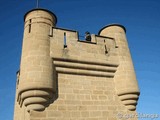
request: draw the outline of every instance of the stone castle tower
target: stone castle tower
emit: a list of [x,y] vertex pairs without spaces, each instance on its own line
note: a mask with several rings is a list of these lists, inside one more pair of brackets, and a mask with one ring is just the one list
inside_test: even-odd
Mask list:
[[[78,35],[77,31],[56,27],[57,17],[51,12],[44,9],[33,9],[25,14],[24,19],[24,32],[22,54],[21,58],[20,71],[17,72],[17,82],[15,106],[14,116],[14,120],[111,120],[126,119],[128,115],[136,115],[136,107],[139,94],[139,90],[131,57],[125,33],[126,31],[122,25],[117,24],[113,24],[106,26],[99,31],[98,35],[91,34],[91,41],[80,41]],[[136,116],[131,116],[129,120],[137,120]]]

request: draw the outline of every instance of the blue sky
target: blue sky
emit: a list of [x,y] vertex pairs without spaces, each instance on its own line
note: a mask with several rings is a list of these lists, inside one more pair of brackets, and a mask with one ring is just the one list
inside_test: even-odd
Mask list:
[[[127,30],[127,35],[129,46],[131,51],[134,64],[141,93],[137,108],[137,113],[152,114],[160,114],[160,76],[159,78],[160,70],[160,22],[160,0],[40,0],[40,7],[48,9],[55,13],[58,19],[57,27],[61,27],[80,31],[80,35],[84,35],[85,31],[89,31],[92,33],[97,34],[100,29],[104,26],[111,23],[119,23],[125,26]],[[36,7],[36,0],[0,0],[0,21],[1,19],[0,26],[0,86],[0,120],[12,120],[13,116],[14,102],[15,92],[16,76],[16,72],[19,68],[21,49],[23,34],[23,17],[26,12]]]

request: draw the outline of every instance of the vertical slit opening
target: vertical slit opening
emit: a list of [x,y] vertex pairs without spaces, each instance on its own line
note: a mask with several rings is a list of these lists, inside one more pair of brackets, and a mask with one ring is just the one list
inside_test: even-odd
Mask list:
[[31,31],[31,24],[32,20],[30,18],[29,23],[29,34]]
[[106,43],[105,38],[104,41],[105,53],[106,55],[108,52],[107,47],[105,43]]
[[64,31],[64,48],[67,48],[67,44],[66,41],[67,43],[66,38],[66,33]]

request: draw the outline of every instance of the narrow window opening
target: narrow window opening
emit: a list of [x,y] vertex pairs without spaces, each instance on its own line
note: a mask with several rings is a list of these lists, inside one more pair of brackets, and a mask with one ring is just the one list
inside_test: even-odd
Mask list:
[[66,33],[64,33],[64,48],[67,48],[67,44],[66,41],[67,43],[66,38]]
[[108,52],[107,47],[105,43],[106,43],[105,39],[104,38],[105,50],[105,54],[109,53]]
[[29,23],[29,34],[31,31],[31,24],[32,20],[30,18]]
[[20,71],[19,69],[16,73],[17,77],[17,83],[16,86],[18,90],[19,83]]

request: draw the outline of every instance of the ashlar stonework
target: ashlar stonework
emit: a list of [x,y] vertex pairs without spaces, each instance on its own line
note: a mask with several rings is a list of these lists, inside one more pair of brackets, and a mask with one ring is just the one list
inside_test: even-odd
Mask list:
[[[24,17],[24,32],[22,52],[20,70],[17,74],[17,82],[15,106],[14,116],[14,120],[120,120],[118,119],[124,120],[129,119],[125,116],[131,114],[136,114],[136,107],[139,94],[139,90],[131,57],[126,37],[126,29],[121,25],[117,24],[113,24],[106,26],[99,31],[98,35],[91,34],[91,41],[79,40],[79,36],[77,31],[56,27],[57,17],[51,12],[44,9],[35,9],[26,13]],[[137,120],[137,118],[132,116],[129,120]]]

